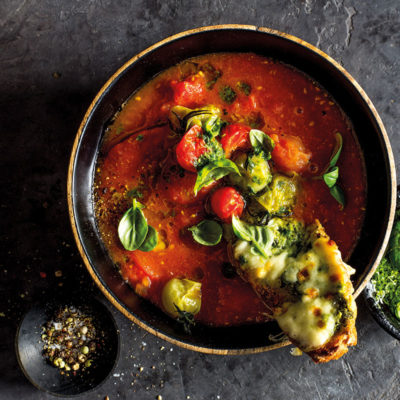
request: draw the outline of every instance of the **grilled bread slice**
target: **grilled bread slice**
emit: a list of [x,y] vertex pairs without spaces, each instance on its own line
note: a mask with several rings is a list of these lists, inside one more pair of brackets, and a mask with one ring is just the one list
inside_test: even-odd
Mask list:
[[260,233],[252,233],[251,226],[247,225],[242,232],[237,232],[234,220],[233,227],[238,239],[231,244],[230,257],[240,276],[251,284],[283,331],[296,346],[306,353],[317,363],[326,362],[340,357],[347,352],[348,347],[357,344],[357,337],[355,322],[357,311],[353,296],[353,287],[349,277],[355,271],[343,261],[339,250],[335,242],[329,238],[321,224],[316,220],[314,224],[306,227],[302,222],[292,218],[272,218],[267,226],[258,229],[265,229]]

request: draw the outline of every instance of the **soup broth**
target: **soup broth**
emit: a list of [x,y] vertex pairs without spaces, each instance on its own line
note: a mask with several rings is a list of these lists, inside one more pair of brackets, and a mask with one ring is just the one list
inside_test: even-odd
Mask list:
[[[94,193],[95,209],[99,230],[106,248],[122,275],[136,293],[162,308],[162,289],[173,278],[185,278],[201,283],[201,309],[195,316],[196,321],[213,326],[222,326],[264,322],[269,319],[264,305],[249,285],[236,275],[228,259],[227,243],[224,239],[215,246],[205,246],[195,241],[189,229],[210,216],[209,195],[226,182],[226,177],[201,190],[196,196],[193,190],[196,180],[196,173],[182,169],[177,161],[176,148],[182,137],[173,132],[168,122],[172,107],[179,105],[194,109],[211,105],[218,108],[224,121],[261,130],[282,144],[288,138],[297,138],[307,158],[296,173],[300,186],[291,215],[309,224],[318,218],[329,235],[338,245],[344,259],[348,259],[357,241],[362,226],[366,197],[365,171],[362,154],[349,120],[332,97],[317,83],[300,71],[277,61],[249,53],[240,54],[226,53],[205,55],[185,61],[161,73],[134,93],[117,115],[105,134],[96,170]],[[143,210],[149,225],[156,229],[158,236],[157,246],[150,252],[125,250],[118,237],[118,224],[124,213],[131,207],[133,197],[145,206]],[[345,195],[346,203],[344,207],[332,196],[321,175],[327,168],[337,141],[337,133],[341,134],[344,143],[337,163],[340,173],[338,182]],[[291,155],[284,153],[280,158],[272,153],[272,165],[284,174],[293,175],[284,165]]]

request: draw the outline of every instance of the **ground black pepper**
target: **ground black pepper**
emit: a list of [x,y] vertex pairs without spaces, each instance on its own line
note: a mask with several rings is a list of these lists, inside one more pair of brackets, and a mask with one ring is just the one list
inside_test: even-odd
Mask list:
[[63,307],[58,310],[52,319],[45,324],[42,329],[43,354],[47,361],[59,369],[61,374],[67,374],[71,373],[75,375],[80,370],[84,370],[90,367],[96,357],[96,349],[101,346],[102,334],[96,330],[92,317],[86,315],[79,310],[73,307]]

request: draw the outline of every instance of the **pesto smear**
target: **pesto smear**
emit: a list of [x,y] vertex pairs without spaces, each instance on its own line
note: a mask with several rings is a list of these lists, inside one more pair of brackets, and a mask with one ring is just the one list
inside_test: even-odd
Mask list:
[[392,231],[387,252],[385,256],[382,260],[371,280],[375,287],[375,296],[378,301],[386,305],[395,317],[400,320],[400,210],[397,210],[394,227]]

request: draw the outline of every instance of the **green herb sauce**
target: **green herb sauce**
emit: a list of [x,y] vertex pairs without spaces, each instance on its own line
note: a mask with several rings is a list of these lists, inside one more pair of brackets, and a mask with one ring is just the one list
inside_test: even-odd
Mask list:
[[395,317],[400,320],[400,264],[394,262],[396,258],[394,253],[400,252],[397,241],[398,241],[397,233],[400,231],[400,216],[398,211],[397,218],[391,236],[386,256],[383,258],[371,280],[375,287],[375,296],[378,301],[386,305]]

